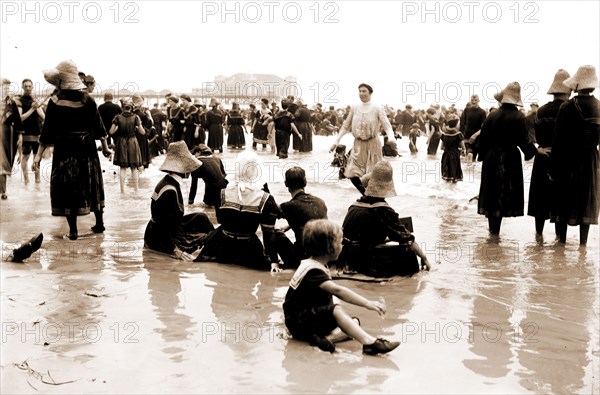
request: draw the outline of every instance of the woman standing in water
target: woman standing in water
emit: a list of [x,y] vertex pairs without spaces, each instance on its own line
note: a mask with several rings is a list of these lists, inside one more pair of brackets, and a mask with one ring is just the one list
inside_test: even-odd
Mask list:
[[525,116],[516,106],[522,106],[520,83],[512,82],[501,92],[494,96],[501,103],[501,107],[489,115],[482,126],[479,138],[479,156],[482,160],[482,171],[478,205],[478,213],[487,216],[490,234],[499,235],[502,219],[506,217],[516,217],[524,215],[524,186],[521,154],[518,148],[522,149],[526,160],[531,159],[537,151],[536,147],[528,141],[528,137]]
[[551,175],[555,184],[556,202],[555,211],[552,216],[552,220],[557,223],[560,242],[566,243],[567,225],[580,226],[580,244],[584,246],[587,242],[590,225],[597,224],[600,207],[599,200],[599,185],[600,171],[598,146],[600,141],[600,102],[591,94],[598,85],[598,78],[594,66],[586,65],[579,68],[574,76],[564,81],[565,85],[577,92],[577,96],[560,106],[558,114],[554,139],[552,146],[552,156]]
[[394,140],[394,133],[391,125],[383,109],[371,102],[371,96],[373,92],[373,88],[369,85],[362,83],[358,87],[361,103],[352,107],[340,130],[335,142],[330,148],[330,152],[333,152],[345,134],[350,133],[354,136],[354,142],[345,172],[345,176],[350,179],[354,186],[364,195],[365,187],[361,184],[360,177],[372,171],[375,165],[383,158],[382,151],[382,144],[379,137],[381,130],[385,130],[389,140]]
[[74,240],[78,239],[77,217],[94,212],[96,223],[91,229],[94,233],[103,233],[105,229],[103,221],[104,193],[102,173],[95,140],[100,138],[102,145],[102,152],[107,158],[111,154],[106,141],[107,133],[101,120],[95,100],[85,91],[86,87],[80,79],[76,65],[71,61],[63,61],[55,69],[44,72],[44,79],[57,88],[57,92],[49,99],[46,116],[39,142],[40,146],[34,161],[34,169],[38,169],[44,153],[48,146],[54,146],[50,188],[52,216],[66,216],[69,227],[68,239]]

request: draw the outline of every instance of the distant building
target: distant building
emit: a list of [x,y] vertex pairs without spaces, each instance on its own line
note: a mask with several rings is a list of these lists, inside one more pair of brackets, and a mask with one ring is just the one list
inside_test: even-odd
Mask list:
[[208,101],[212,97],[217,98],[220,102],[225,103],[237,102],[243,104],[254,103],[258,101],[262,98],[266,98],[270,101],[278,101],[282,98],[290,95],[297,96],[301,90],[298,84],[297,79],[293,76],[287,76],[284,78],[271,74],[256,74],[238,73],[228,77],[221,75],[216,76],[214,82],[203,83],[202,87],[192,89],[192,96],[200,98],[204,101]]

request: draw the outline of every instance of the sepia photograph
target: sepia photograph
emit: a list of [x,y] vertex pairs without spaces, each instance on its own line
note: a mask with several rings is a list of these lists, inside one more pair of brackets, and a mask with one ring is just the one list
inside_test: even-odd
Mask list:
[[0,394],[130,394],[163,393],[315,394],[332,393],[399,394],[600,394],[600,101],[600,0],[405,1],[329,0],[287,1],[98,0],[94,1],[0,0],[0,76],[2,80],[0,165]]

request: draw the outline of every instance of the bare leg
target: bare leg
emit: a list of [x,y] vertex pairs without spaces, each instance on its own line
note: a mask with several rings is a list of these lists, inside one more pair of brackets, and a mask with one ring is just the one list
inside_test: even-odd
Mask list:
[[132,168],[131,171],[134,184],[134,191],[137,192],[138,192],[139,184],[139,170],[136,168]]
[[29,160],[30,155],[28,153],[27,155],[23,155],[21,159],[21,168],[23,176],[24,183],[27,184],[29,183],[29,178],[27,169],[27,165]]
[[121,167],[119,172],[119,176],[120,188],[121,193],[124,193],[124,186],[125,182],[126,174],[127,169],[122,167]]
[[341,330],[349,336],[355,339],[364,345],[367,344],[372,344],[375,342],[376,338],[367,333],[358,323],[349,316],[340,305],[337,305],[333,312],[334,317],[339,326]]

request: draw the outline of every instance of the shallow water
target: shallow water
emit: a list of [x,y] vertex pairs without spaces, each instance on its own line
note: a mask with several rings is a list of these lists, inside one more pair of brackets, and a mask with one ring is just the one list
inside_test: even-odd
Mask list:
[[[141,177],[138,196],[130,190],[121,195],[113,165],[103,159],[106,195],[106,233],[71,241],[61,239],[68,229],[64,218],[50,216],[49,187],[50,162],[44,161],[43,183],[24,185],[18,172],[9,181],[9,199],[0,203],[3,261],[1,265],[2,393],[32,393],[33,388],[46,393],[143,393],[254,392],[451,393],[598,393],[600,389],[599,290],[599,226],[592,226],[587,248],[579,248],[577,228],[570,228],[566,246],[555,243],[553,225],[547,223],[543,240],[536,240],[533,217],[505,218],[499,239],[487,237],[487,220],[476,213],[476,203],[468,200],[479,192],[480,164],[464,165],[465,181],[448,185],[439,175],[441,153],[435,158],[426,157],[425,139],[420,137],[418,155],[409,154],[406,139],[399,142],[402,157],[392,159],[398,196],[387,200],[403,216],[412,216],[417,240],[434,263],[433,271],[381,284],[339,280],[368,298],[384,297],[388,308],[385,318],[349,304],[346,311],[361,318],[362,324],[372,334],[403,342],[397,350],[383,357],[363,356],[358,342],[341,343],[333,355],[287,338],[282,321],[282,303],[292,271],[274,275],[229,265],[181,262],[143,249],[143,232],[150,213],[150,194],[163,173],[157,170],[164,157],[159,157]],[[266,150],[257,150],[265,162],[265,175],[278,203],[290,199],[282,181],[285,170],[296,163],[306,168],[309,183],[307,190],[327,200],[330,220],[341,223],[349,205],[359,196],[348,180],[337,180],[338,169],[329,167],[333,155],[327,152],[333,138],[315,136],[314,154],[291,154],[288,161],[278,161]],[[10,247],[42,230],[45,237],[42,249],[25,264],[4,262]],[[222,154],[228,172],[234,172],[235,151]],[[93,225],[92,215],[79,218],[80,230]],[[527,195],[532,162],[524,162]],[[204,188],[201,182],[196,200],[200,203]],[[204,210],[198,205],[186,208],[186,212]],[[190,187],[187,179],[182,187],[185,195]]]

